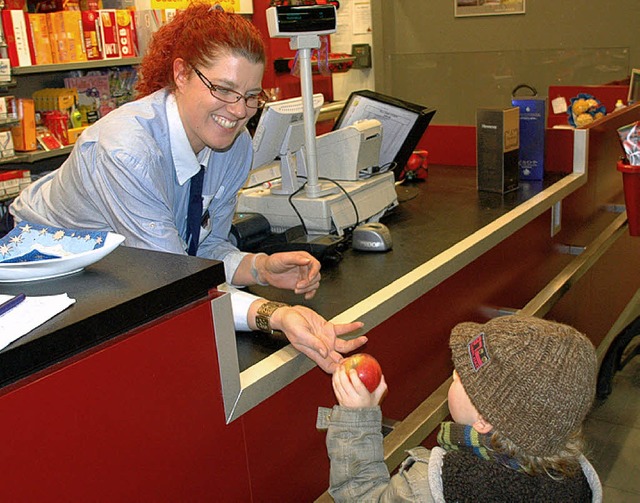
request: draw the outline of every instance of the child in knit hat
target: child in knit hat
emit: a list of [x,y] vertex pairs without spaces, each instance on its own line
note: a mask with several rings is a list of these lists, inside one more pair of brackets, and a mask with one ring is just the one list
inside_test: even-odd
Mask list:
[[595,395],[597,364],[594,347],[585,336],[570,326],[537,318],[513,315],[496,318],[484,324],[462,323],[452,329],[450,344],[455,371],[448,395],[448,403],[453,422],[442,423],[438,436],[439,445],[430,451],[422,447],[411,449],[396,475],[391,477],[384,462],[380,401],[387,389],[384,377],[375,392],[369,393],[352,369],[349,376],[342,366],[333,374],[333,386],[339,405],[331,409],[321,409],[318,416],[318,428],[327,428],[327,444],[331,465],[330,495],[337,501],[477,501],[602,501],[602,490],[597,474],[582,453],[581,426]]

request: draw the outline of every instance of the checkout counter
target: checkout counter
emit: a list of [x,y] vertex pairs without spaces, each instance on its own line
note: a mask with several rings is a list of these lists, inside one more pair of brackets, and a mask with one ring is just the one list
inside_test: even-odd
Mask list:
[[[329,376],[279,338],[233,331],[228,295],[213,288],[223,280],[221,263],[121,247],[106,258],[71,277],[3,287],[3,293],[68,293],[78,304],[1,352],[0,424],[5,435],[2,452],[3,482],[0,495],[4,501],[313,501],[328,487],[329,467],[323,433],[315,430],[317,407],[335,404]],[[397,188],[400,205],[383,219],[393,232],[394,250],[382,254],[347,251],[339,264],[323,268],[322,286],[308,306],[336,322],[363,320],[369,341],[362,350],[376,356],[383,368],[390,390],[382,409],[392,430],[385,440],[385,458],[392,469],[403,457],[402,449],[423,441],[446,415],[446,388],[452,369],[447,341],[451,327],[464,320],[480,321],[517,310],[572,324],[590,336],[602,357],[617,334],[640,314],[638,241],[628,236],[620,176],[615,167],[619,147],[612,130],[640,118],[640,105],[610,116],[588,129],[558,132],[557,144],[569,153],[570,165],[552,166],[545,182],[521,182],[520,190],[504,195],[477,192],[475,168],[431,166],[427,181]],[[298,303],[297,295],[257,286],[251,290],[275,300]]]

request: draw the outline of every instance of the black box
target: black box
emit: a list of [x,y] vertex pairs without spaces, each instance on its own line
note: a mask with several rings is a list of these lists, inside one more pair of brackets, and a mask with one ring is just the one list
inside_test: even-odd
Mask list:
[[486,108],[478,109],[476,114],[477,160],[477,190],[504,193],[518,189],[519,182],[519,107],[513,107],[508,109]]

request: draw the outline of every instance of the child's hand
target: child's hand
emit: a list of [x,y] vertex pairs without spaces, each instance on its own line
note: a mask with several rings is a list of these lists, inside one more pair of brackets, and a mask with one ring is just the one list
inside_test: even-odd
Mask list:
[[334,392],[338,401],[341,406],[352,408],[370,407],[377,406],[387,391],[387,386],[383,375],[381,381],[377,388],[371,394],[367,389],[358,376],[356,370],[351,370],[348,375],[344,366],[340,366],[334,373],[332,377],[332,381]]

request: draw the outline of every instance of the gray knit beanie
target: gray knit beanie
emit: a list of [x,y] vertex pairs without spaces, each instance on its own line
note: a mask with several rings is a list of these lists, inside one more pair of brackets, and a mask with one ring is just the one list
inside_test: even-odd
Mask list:
[[597,362],[593,345],[585,336],[570,326],[533,317],[512,315],[495,318],[484,324],[467,322],[456,325],[451,333],[450,344],[454,366],[471,401],[483,418],[528,455],[546,457],[554,455],[565,445],[569,435],[581,425],[591,406],[595,393]]

